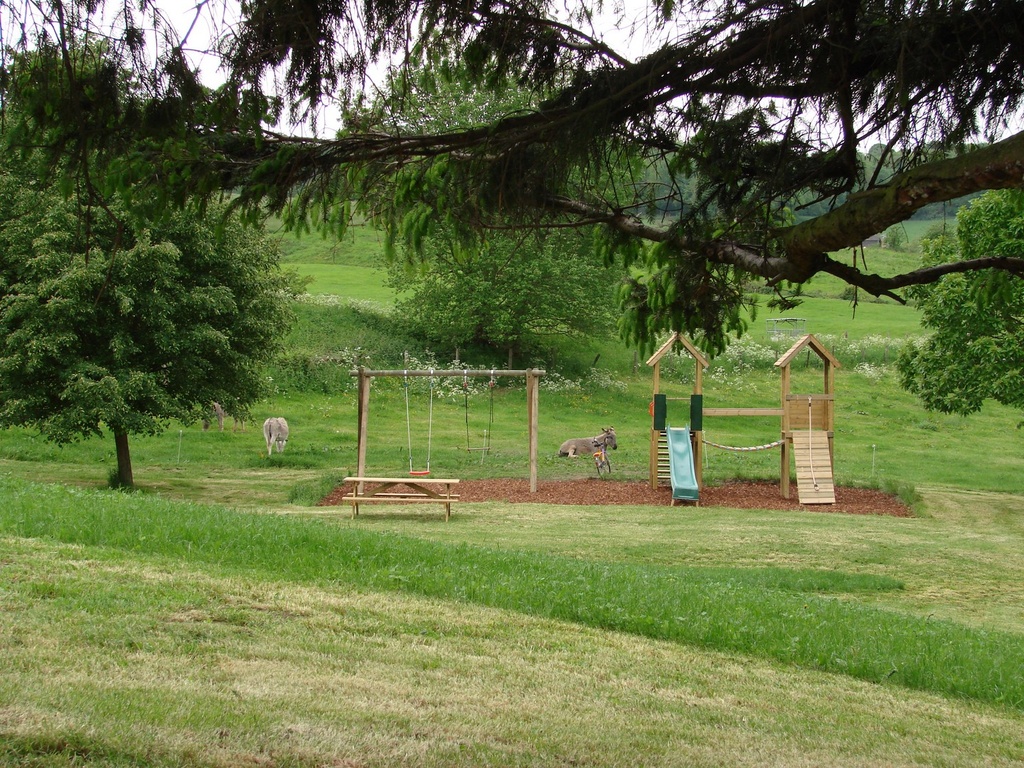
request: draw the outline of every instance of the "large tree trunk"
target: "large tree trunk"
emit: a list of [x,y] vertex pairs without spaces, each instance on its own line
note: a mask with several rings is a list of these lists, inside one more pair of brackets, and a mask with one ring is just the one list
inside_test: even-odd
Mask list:
[[131,460],[127,433],[114,432],[117,460],[117,481],[118,487],[125,488],[134,488],[133,476],[131,464]]

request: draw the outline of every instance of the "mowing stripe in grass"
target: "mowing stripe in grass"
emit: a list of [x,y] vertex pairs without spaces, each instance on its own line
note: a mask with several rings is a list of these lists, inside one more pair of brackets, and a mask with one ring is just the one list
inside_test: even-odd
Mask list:
[[676,568],[603,563],[434,542],[328,527],[316,521],[239,513],[227,509],[0,479],[0,531],[11,536],[42,538],[245,570],[268,580],[281,579],[320,584],[344,584],[361,589],[394,590],[475,603],[723,651],[737,652],[880,682],[1024,708],[1024,637],[1009,633],[988,632],[849,603],[817,593],[899,588],[892,579],[808,571]]

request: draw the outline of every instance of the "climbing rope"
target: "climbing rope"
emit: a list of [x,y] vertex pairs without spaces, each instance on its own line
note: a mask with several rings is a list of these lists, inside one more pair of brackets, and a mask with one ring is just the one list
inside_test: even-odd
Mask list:
[[771,443],[750,447],[737,447],[724,445],[712,442],[704,438],[703,443],[714,447],[729,451],[740,452],[750,452],[770,449],[781,446],[784,441],[780,440]]

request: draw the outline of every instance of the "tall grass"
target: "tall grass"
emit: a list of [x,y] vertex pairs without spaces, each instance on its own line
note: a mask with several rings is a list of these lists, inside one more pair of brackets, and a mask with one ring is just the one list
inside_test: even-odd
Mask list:
[[321,584],[344,583],[362,590],[399,591],[489,606],[717,650],[735,652],[871,681],[1024,708],[1024,637],[902,615],[844,601],[842,593],[898,589],[901,584],[885,577],[809,570],[686,568],[591,562],[537,554],[440,543],[324,526],[318,522],[271,516],[248,515],[221,508],[2,480],[0,486],[5,502],[0,514],[0,528],[5,534],[105,548],[256,574],[262,579]]

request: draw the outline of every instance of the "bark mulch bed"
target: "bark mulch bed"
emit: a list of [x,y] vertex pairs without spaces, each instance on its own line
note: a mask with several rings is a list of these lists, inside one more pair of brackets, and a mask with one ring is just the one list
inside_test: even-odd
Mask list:
[[[459,483],[458,490],[461,502],[503,501],[513,503],[532,503],[578,505],[670,505],[672,493],[667,485],[653,490],[646,481],[622,481],[592,478],[564,481],[539,481],[536,493],[530,493],[528,479],[463,480]],[[899,498],[876,490],[837,486],[835,505],[801,505],[797,500],[796,485],[791,486],[791,499],[782,499],[776,483],[745,481],[705,487],[701,493],[700,506],[772,510],[802,510],[816,512],[886,515],[905,517],[912,516],[912,512]],[[321,507],[345,504],[343,497],[350,487],[342,485],[318,503]]]

